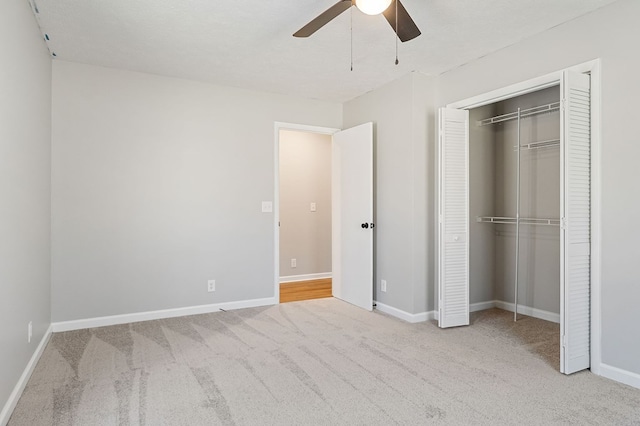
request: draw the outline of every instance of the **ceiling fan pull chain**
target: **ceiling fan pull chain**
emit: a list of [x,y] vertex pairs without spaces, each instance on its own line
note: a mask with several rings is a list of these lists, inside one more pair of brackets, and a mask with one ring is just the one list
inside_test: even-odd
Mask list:
[[350,67],[351,65],[350,70],[353,71],[353,8],[350,8]]
[[399,39],[398,32],[398,0],[394,0],[395,2],[395,31],[396,35],[395,38],[396,50],[396,54],[395,65],[399,65],[398,52],[398,37]]

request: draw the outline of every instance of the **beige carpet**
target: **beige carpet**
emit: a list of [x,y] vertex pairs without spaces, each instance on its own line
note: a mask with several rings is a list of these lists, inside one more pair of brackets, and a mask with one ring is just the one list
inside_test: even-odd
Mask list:
[[514,324],[509,313],[495,309],[473,315],[473,326],[440,331],[433,323],[409,324],[380,313],[366,312],[334,299],[318,300],[54,334],[11,418],[9,425],[262,425],[513,424],[640,425],[640,391],[585,372],[566,377],[558,372],[558,326],[529,317]]

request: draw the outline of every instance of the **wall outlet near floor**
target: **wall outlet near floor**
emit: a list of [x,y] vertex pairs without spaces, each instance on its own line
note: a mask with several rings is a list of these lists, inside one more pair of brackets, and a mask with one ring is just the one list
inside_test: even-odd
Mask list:
[[382,292],[386,292],[387,290],[387,281],[385,280],[381,280],[381,290]]
[[208,286],[207,288],[208,292],[214,292],[215,290],[215,280],[208,280]]
[[32,322],[31,320],[28,324],[28,343],[30,343],[32,338]]
[[315,202],[311,202],[313,203],[310,203],[310,211],[312,212],[316,212],[317,210],[317,206]]

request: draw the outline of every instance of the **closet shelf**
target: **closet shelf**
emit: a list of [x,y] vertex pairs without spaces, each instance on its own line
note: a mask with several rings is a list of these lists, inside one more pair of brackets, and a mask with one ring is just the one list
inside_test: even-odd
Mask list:
[[[543,113],[558,111],[560,107],[560,102],[555,102],[548,104],[534,107],[528,109],[524,109],[520,111],[520,118],[523,118]],[[518,118],[518,112],[516,111],[510,113],[492,117],[478,121],[477,124],[480,126],[489,125],[516,119]]]
[[[560,226],[560,219],[548,218],[520,218],[520,225],[532,225],[555,226]],[[476,217],[477,222],[484,223],[507,224],[516,224],[518,220],[514,217],[499,217],[488,216],[484,217]]]
[[[521,149],[525,149],[532,150],[545,148],[560,147],[560,139],[550,139],[552,140],[538,141],[520,145]],[[517,146],[514,146],[514,151],[517,151]]]

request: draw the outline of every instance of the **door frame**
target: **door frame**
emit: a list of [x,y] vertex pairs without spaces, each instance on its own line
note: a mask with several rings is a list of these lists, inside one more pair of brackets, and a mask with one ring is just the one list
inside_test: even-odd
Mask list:
[[[596,59],[532,79],[449,104],[445,107],[459,109],[471,109],[540,90],[560,84],[564,71],[568,70],[580,73],[590,74],[591,78],[591,266],[590,359],[590,370],[596,374],[601,375],[601,202],[601,59]],[[436,293],[435,302],[439,302],[438,285],[435,289]],[[434,280],[437,284],[439,272],[436,267]],[[436,210],[436,227],[438,226],[439,216]],[[440,154],[439,149],[436,145],[436,159]],[[441,173],[438,169],[437,176]],[[436,257],[440,256],[439,250]]]
[[273,203],[274,249],[274,297],[276,304],[280,304],[280,278],[279,274],[280,250],[279,225],[280,217],[279,193],[280,175],[279,147],[280,141],[280,130],[289,130],[310,133],[322,134],[331,136],[342,129],[282,122],[274,122],[274,199]]

